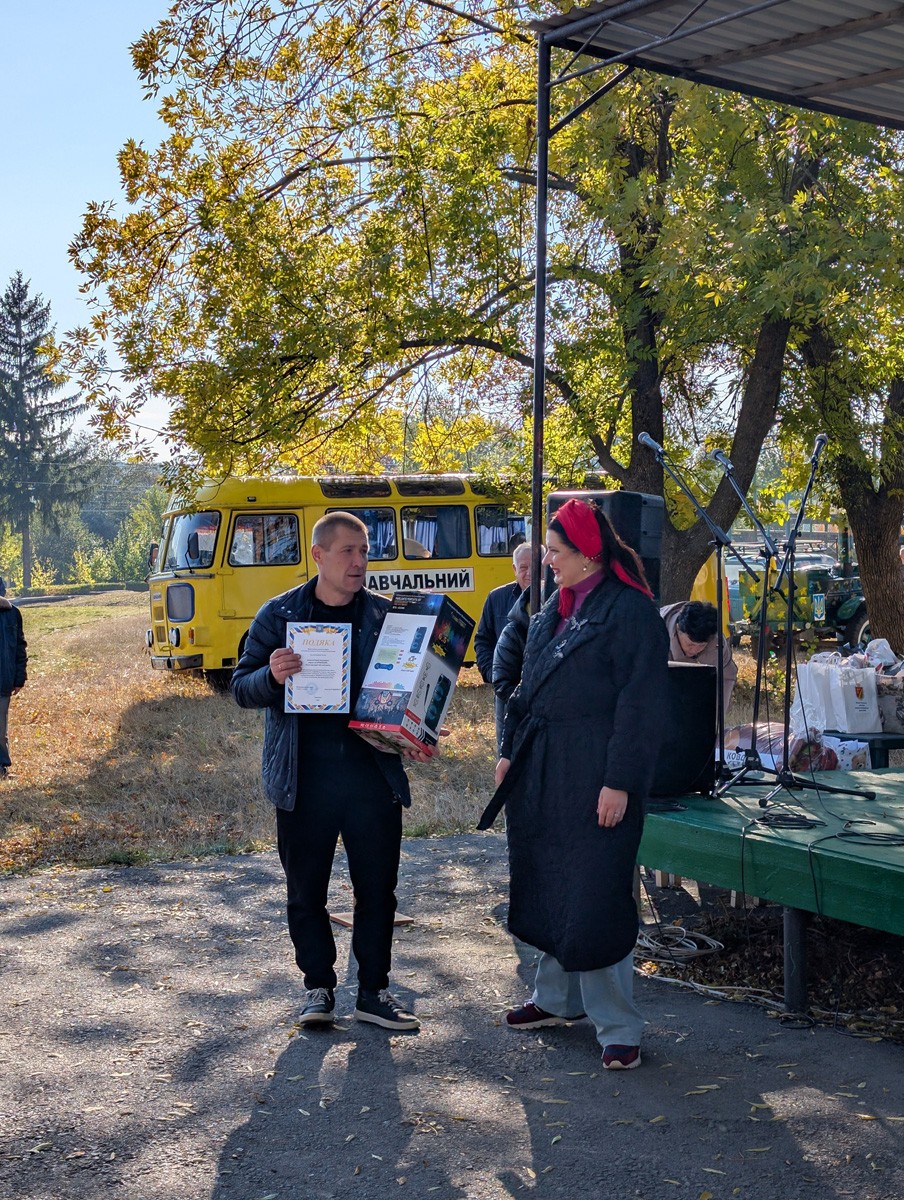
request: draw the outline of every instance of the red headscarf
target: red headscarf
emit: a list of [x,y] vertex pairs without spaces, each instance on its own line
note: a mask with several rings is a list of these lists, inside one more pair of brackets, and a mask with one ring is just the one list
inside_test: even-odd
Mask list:
[[[595,513],[589,504],[576,498],[571,498],[558,508],[552,517],[561,524],[569,541],[586,557],[595,563],[601,563],[603,554],[602,534]],[[614,556],[610,561],[612,572],[620,581],[652,598],[650,590],[628,572]],[[558,603],[559,616],[570,618],[574,608],[575,598],[573,589],[565,586],[559,588]]]

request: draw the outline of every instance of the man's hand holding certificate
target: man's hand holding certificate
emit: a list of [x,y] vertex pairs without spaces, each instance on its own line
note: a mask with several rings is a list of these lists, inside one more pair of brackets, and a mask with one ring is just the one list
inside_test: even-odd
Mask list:
[[274,651],[270,659],[270,669],[277,683],[285,686],[285,711],[289,713],[347,713],[350,709],[350,661],[351,627],[348,623],[291,623],[287,627],[287,648]]

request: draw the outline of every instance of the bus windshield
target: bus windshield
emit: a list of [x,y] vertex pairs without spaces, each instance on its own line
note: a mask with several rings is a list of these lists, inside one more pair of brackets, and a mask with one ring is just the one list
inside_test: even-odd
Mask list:
[[163,569],[168,570],[191,568],[206,568],[212,566],[220,517],[219,512],[211,511],[175,516],[172,522]]

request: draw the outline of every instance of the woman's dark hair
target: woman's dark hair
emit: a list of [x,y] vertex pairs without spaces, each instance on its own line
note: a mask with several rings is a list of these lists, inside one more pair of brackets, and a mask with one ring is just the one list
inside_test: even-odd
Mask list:
[[677,629],[684,633],[693,643],[705,643],[716,634],[718,626],[717,611],[712,603],[697,601],[688,601],[679,612],[676,622]]
[[[619,537],[606,513],[592,501],[582,501],[591,509],[599,527],[602,546],[601,558],[604,574],[609,575],[614,574],[611,564],[613,560],[618,563],[628,576],[638,584],[642,590],[652,593],[640,556]],[[583,553],[569,538],[560,522],[554,514],[548,523],[548,528],[554,531],[569,548],[579,553]]]

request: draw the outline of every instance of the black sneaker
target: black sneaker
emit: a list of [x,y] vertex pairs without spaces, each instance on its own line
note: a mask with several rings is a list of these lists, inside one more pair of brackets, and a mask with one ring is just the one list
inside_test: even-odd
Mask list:
[[296,1023],[300,1025],[322,1026],[333,1025],[335,1021],[335,1002],[333,990],[328,988],[315,988],[308,990],[305,1002]]
[[387,990],[373,991],[359,989],[354,1016],[359,1020],[376,1024],[389,1029],[408,1030],[418,1029],[420,1025],[419,1019],[404,1009]]

